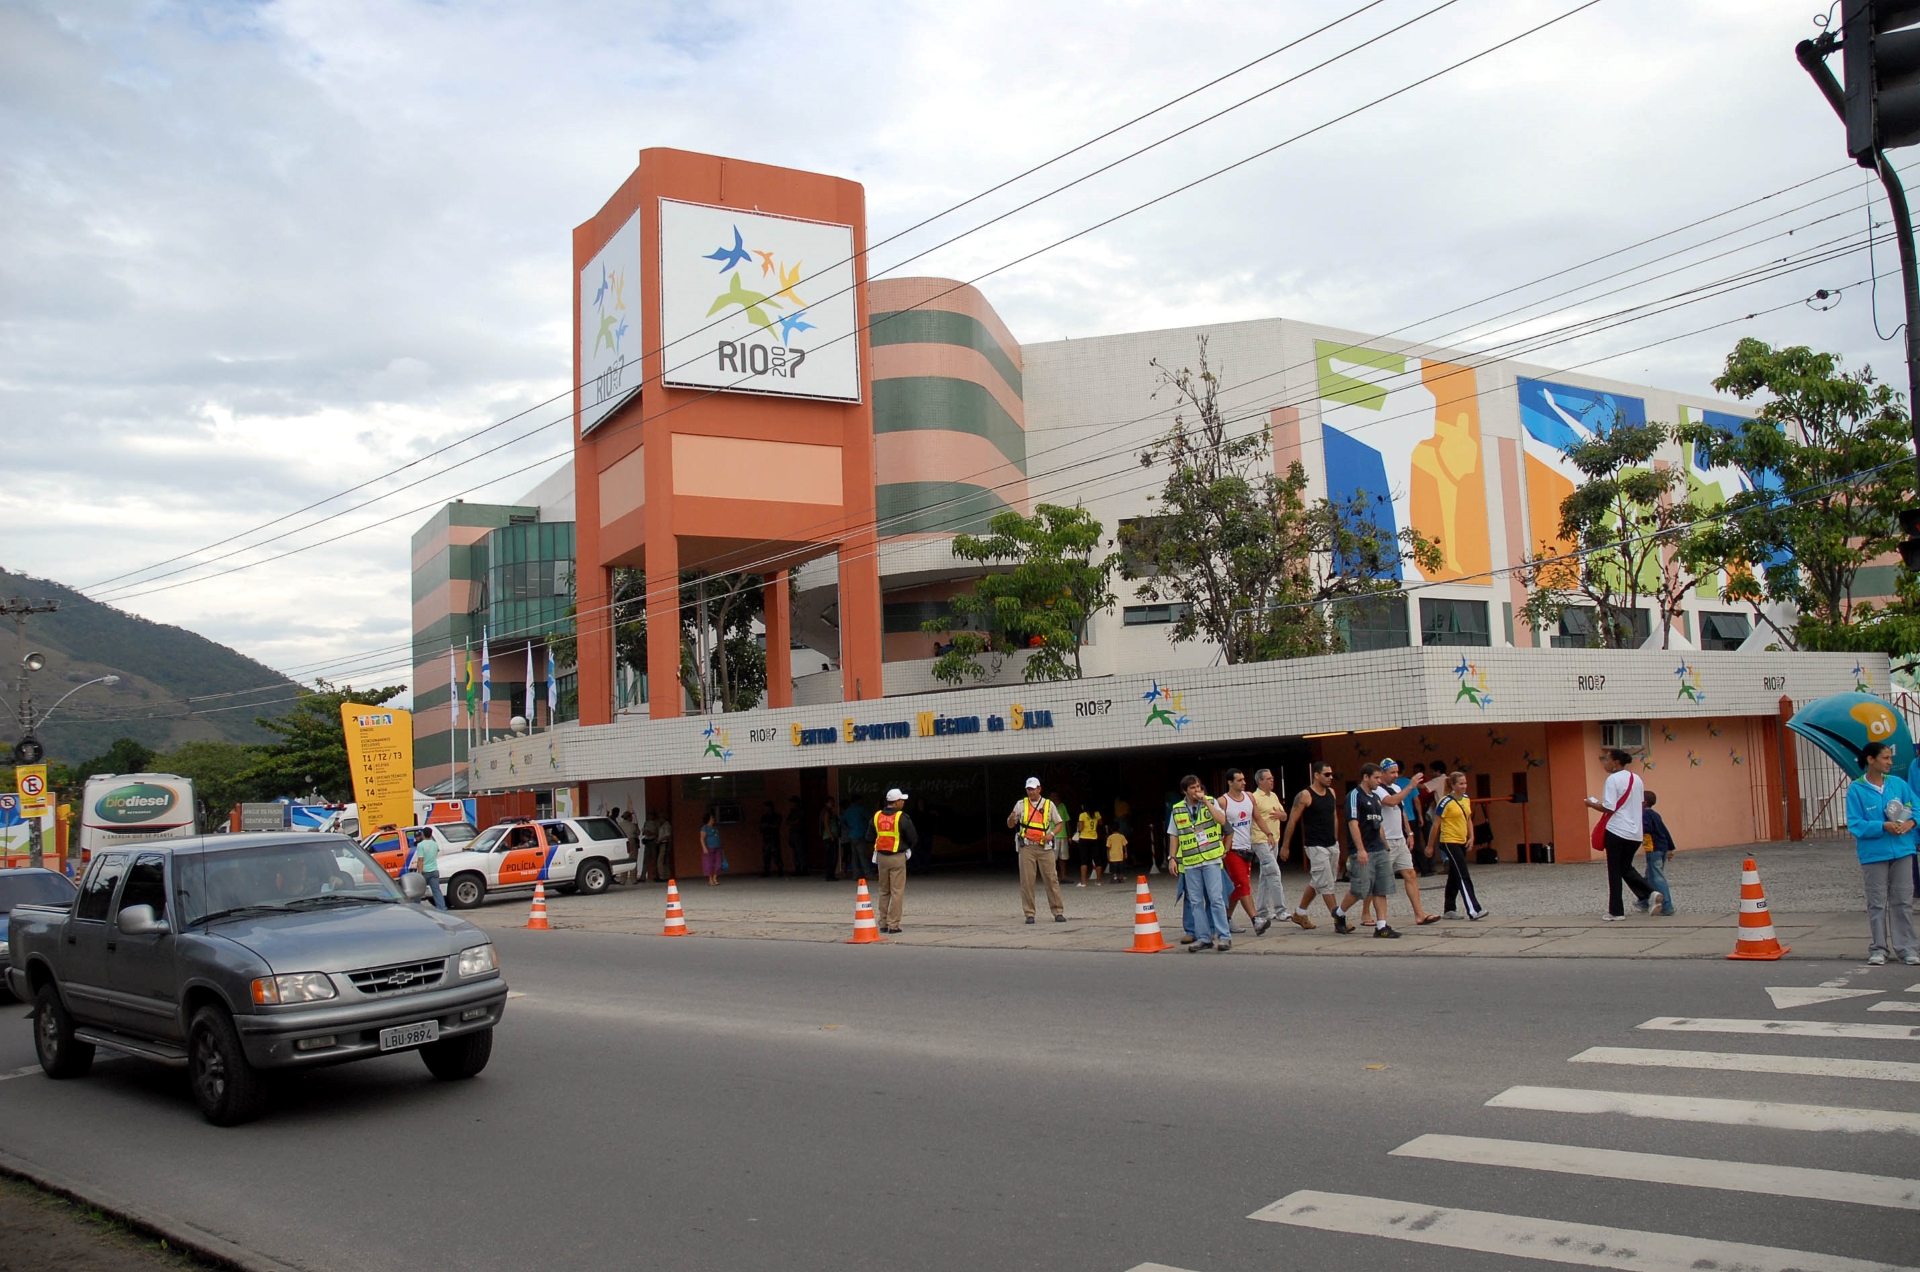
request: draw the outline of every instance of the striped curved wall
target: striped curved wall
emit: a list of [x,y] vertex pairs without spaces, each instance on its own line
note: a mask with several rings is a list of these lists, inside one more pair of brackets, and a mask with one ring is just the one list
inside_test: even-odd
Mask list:
[[880,279],[870,283],[873,415],[879,532],[882,538],[984,533],[992,515],[1009,508],[1027,512],[1027,460],[1021,348],[985,299],[975,288],[936,278]]

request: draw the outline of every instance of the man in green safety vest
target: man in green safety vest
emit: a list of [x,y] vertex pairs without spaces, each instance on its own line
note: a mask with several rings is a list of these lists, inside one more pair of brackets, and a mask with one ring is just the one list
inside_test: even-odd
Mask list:
[[1180,781],[1185,799],[1172,807],[1168,828],[1171,860],[1180,872],[1188,926],[1196,940],[1187,946],[1189,952],[1214,949],[1224,952],[1231,948],[1227,909],[1227,882],[1222,863],[1226,850],[1220,816],[1215,802],[1208,798],[1200,777],[1190,774]]

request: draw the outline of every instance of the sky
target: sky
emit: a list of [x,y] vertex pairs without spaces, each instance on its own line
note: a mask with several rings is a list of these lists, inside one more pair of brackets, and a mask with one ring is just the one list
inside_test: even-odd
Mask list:
[[[1737,337],[1810,344],[1871,365],[1901,386],[1898,265],[1889,242],[1871,263],[1861,243],[1885,207],[1845,157],[1840,126],[1792,55],[1816,31],[1814,0],[1608,0],[1377,106],[1377,99],[1576,7],[1582,0],[1390,0],[928,226],[921,221],[1317,29],[1366,2],[1144,3],[635,3],[46,3],[0,0],[0,423],[11,479],[0,486],[0,566],[79,586],[96,599],[198,631],[300,678],[383,684],[406,680],[411,532],[449,498],[507,501],[554,469],[570,435],[553,398],[571,387],[571,235],[631,172],[642,147],[678,147],[845,176],[866,186],[874,271],[974,279],[1023,342],[1276,315],[1473,349],[1684,290],[1841,239],[1859,249],[1826,263],[1540,352],[1530,362],[1703,393]],[[1776,196],[1650,246],[1438,322],[1433,316],[1771,194]],[[977,232],[981,223],[1195,123],[1192,131]],[[1273,146],[1272,152],[1058,247],[1050,244]],[[1616,296],[1600,275],[1684,247]],[[1533,298],[1517,329],[1491,316]]]

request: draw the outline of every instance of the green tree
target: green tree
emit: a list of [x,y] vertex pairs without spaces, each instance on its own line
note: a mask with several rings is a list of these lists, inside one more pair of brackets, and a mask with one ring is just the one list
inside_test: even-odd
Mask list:
[[1372,514],[1378,495],[1358,492],[1306,503],[1306,469],[1295,460],[1283,479],[1275,472],[1268,433],[1262,426],[1234,435],[1218,401],[1219,380],[1209,363],[1206,337],[1198,338],[1197,369],[1170,370],[1155,360],[1160,392],[1170,392],[1180,405],[1169,431],[1139,455],[1143,468],[1166,467],[1155,515],[1120,525],[1121,576],[1138,583],[1143,600],[1176,602],[1183,607],[1168,634],[1175,644],[1201,638],[1218,645],[1228,663],[1310,655],[1339,648],[1334,615],[1339,607],[1397,591],[1396,566],[1410,561],[1429,571],[1440,564],[1439,546],[1410,529],[1389,533]]
[[1031,651],[1022,671],[1025,682],[1076,679],[1082,674],[1080,651],[1091,615],[1111,608],[1116,599],[1107,585],[1117,558],[1111,554],[1098,557],[1105,529],[1085,508],[1042,504],[1029,517],[1011,509],[993,516],[987,536],[956,535],[951,550],[956,557],[984,564],[1008,563],[1011,568],[982,576],[970,591],[950,598],[953,614],[923,623],[923,630],[952,637],[933,667],[934,676],[955,686],[989,674],[979,657],[993,649]]
[[151,771],[156,752],[132,738],[123,736],[114,740],[103,753],[75,766],[75,773],[83,781],[88,777],[96,775],[110,775]]
[[259,797],[252,771],[259,760],[257,748],[224,741],[187,741],[153,758],[158,770],[173,773],[193,780],[197,799],[202,804],[203,826],[223,818],[236,804]]
[[404,684],[361,691],[348,686],[338,688],[319,678],[312,690],[304,690],[285,716],[258,718],[261,727],[276,735],[277,740],[258,748],[258,759],[243,776],[253,791],[266,798],[303,795],[313,789],[330,802],[346,802],[354,797],[341,713],[343,703],[383,704],[406,690]]
[[1531,592],[1521,614],[1535,630],[1556,624],[1567,609],[1587,604],[1596,616],[1590,641],[1604,648],[1632,648],[1641,641],[1632,619],[1644,600],[1652,601],[1658,616],[1662,649],[1669,647],[1672,624],[1686,594],[1719,565],[1716,542],[1700,522],[1703,510],[1690,494],[1685,470],[1659,458],[1670,444],[1696,445],[1709,429],[1660,423],[1631,424],[1618,419],[1605,432],[1562,452],[1586,479],[1561,504],[1558,536],[1575,551],[1571,560],[1546,548],[1526,559],[1520,576]]
[[[1874,608],[1853,600],[1859,570],[1891,552],[1899,542],[1898,511],[1911,500],[1914,478],[1908,411],[1891,387],[1876,382],[1870,367],[1848,372],[1838,356],[1799,345],[1778,349],[1750,337],[1737,343],[1713,387],[1743,400],[1766,396],[1757,416],[1738,433],[1706,432],[1698,443],[1707,462],[1770,477],[1769,488],[1742,492],[1728,501],[1726,523],[1717,536],[1716,550],[1733,565],[1724,598],[1749,605],[1759,620],[1770,623],[1788,648],[1875,647]],[[1764,611],[1771,604],[1788,604],[1800,612],[1794,631],[1783,631]]]

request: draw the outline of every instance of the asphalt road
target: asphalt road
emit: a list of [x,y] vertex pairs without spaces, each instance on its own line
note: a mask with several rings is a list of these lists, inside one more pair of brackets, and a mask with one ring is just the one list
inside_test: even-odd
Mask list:
[[[867,947],[514,931],[496,934],[515,991],[488,1072],[470,1083],[438,1085],[407,1055],[312,1074],[280,1090],[263,1122],[226,1131],[202,1123],[177,1072],[106,1058],[86,1080],[54,1084],[35,1073],[0,1080],[0,1150],[304,1269],[501,1268],[1083,1269],[1121,1272],[1150,1262],[1198,1272],[1322,1268],[1527,1268],[1550,1264],[1455,1247],[1499,1228],[1436,1206],[1920,1265],[1920,1210],[1678,1184],[1389,1155],[1422,1134],[1504,1139],[1913,1178],[1920,1175],[1920,1081],[1568,1063],[1591,1046],[1920,1062],[1920,1040],[1652,1032],[1635,1027],[1653,1017],[1723,1017],[1920,1026],[1920,1015],[1869,1011],[1875,1002],[1920,1002],[1915,969],[1797,961],[1778,963],[1232,957]],[[1907,1130],[1813,1130],[1486,1106],[1513,1086],[1777,1101],[1905,1113]],[[1301,1222],[1258,1222],[1248,1216],[1303,1189],[1420,1204],[1419,1242],[1302,1225],[1351,1222],[1322,1204]],[[1778,1010],[1762,987],[1834,980],[1884,994]],[[28,1023],[0,1029],[0,1076],[33,1064]],[[1622,1267],[1666,1267],[1656,1239]],[[1699,1180],[1742,1179],[1744,1168],[1699,1167]],[[1720,1106],[1688,1104],[1688,1117],[1725,1115]]]

